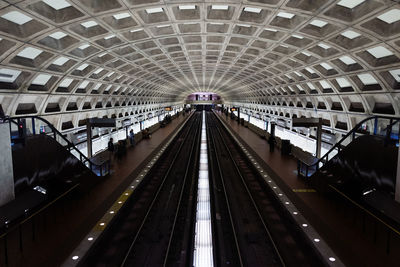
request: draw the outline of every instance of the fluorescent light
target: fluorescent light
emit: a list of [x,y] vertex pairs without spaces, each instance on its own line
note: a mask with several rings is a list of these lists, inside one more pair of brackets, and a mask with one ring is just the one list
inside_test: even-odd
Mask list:
[[311,54],[305,51],[302,51],[301,53],[308,57],[312,55]]
[[108,53],[106,52],[103,53],[98,55],[98,57],[102,57],[106,55]]
[[212,5],[211,8],[213,10],[228,10],[229,7],[226,5]]
[[331,88],[331,87],[327,81],[326,80],[323,80],[319,81],[319,82],[324,89]]
[[314,70],[309,67],[306,67],[305,69],[312,74],[316,73]]
[[56,10],[60,10],[71,6],[71,4],[64,0],[43,0],[41,1],[45,3],[49,6],[55,9]]
[[307,85],[313,90],[315,90],[316,89],[314,85],[310,82],[308,82]]
[[369,85],[378,84],[377,80],[370,74],[366,73],[364,74],[359,74],[357,75],[360,80],[361,80],[364,85]]
[[103,38],[106,40],[107,40],[111,39],[115,37],[115,35],[110,35]]
[[384,47],[380,46],[366,50],[370,53],[370,54],[376,58],[381,58],[393,55],[393,53],[389,50]]
[[310,24],[315,26],[321,28],[328,24],[327,22],[320,20],[312,20],[314,21],[310,22]]
[[349,81],[345,78],[336,78],[337,83],[338,83],[341,88],[349,87],[353,87],[352,86]]
[[177,7],[181,10],[192,10],[196,9],[196,6],[194,5],[180,5]]
[[146,9],[146,12],[149,14],[158,13],[163,12],[163,8],[159,7],[155,8],[150,8]]
[[0,82],[13,83],[17,77],[21,74],[21,71],[17,70],[16,70],[1,68],[0,71]]
[[17,54],[17,56],[26,58],[34,60],[32,59],[34,59],[44,51],[31,47],[28,47],[26,48]]
[[112,16],[117,20],[119,20],[130,17],[130,14],[126,12],[124,13],[120,13]]
[[366,1],[364,0],[342,0],[337,3],[337,5],[342,6],[347,8],[352,9],[357,6]]
[[91,46],[89,45],[91,44],[84,44],[80,46],[79,45],[79,49],[83,50]]
[[277,30],[276,29],[268,28],[264,28],[264,30],[272,32],[277,32]]
[[73,81],[73,79],[69,78],[65,78],[59,85],[59,87],[67,88]]
[[400,20],[400,9],[393,9],[377,17],[379,19],[389,24],[391,24],[395,22]]
[[242,27],[250,28],[252,26],[245,24],[237,24],[237,26]]
[[210,22],[211,25],[224,25],[224,23],[216,22]]
[[304,39],[304,37],[299,35],[293,34],[292,37],[294,37],[298,39]]
[[64,65],[68,60],[69,62],[69,59],[65,57],[64,57],[60,56],[62,57],[57,58],[52,64],[60,66]]
[[321,65],[321,66],[327,70],[329,70],[333,69],[333,67],[327,63],[325,62],[319,64]]
[[89,83],[89,81],[83,81],[79,86],[79,87],[77,88],[82,89],[86,88]]
[[328,45],[323,43],[319,43],[318,46],[326,50],[326,49],[330,49],[332,47]]
[[355,60],[348,56],[343,56],[338,59],[340,60],[347,65],[349,65],[357,63]]
[[101,68],[100,68],[98,69],[95,71],[94,70],[94,74],[98,74],[105,69]]
[[67,34],[63,32],[59,31],[60,32],[56,32],[54,33],[49,35],[50,37],[55,39],[59,40],[65,37],[66,35],[67,37]]
[[285,18],[287,19],[291,19],[296,15],[291,13],[285,12],[280,12],[276,15],[279,17]]
[[164,25],[158,25],[155,27],[160,28],[169,27],[170,25],[171,24],[166,24]]
[[82,25],[82,26],[86,28],[90,28],[98,25],[98,23],[94,21],[88,21],[80,24]]
[[32,84],[37,85],[42,85],[42,86],[46,84],[50,79],[52,77],[51,75],[43,74],[39,74],[32,82]]
[[[399,84],[400,82],[400,69],[397,69],[393,70],[389,71],[389,72]],[[0,72],[1,74],[1,69]]]
[[142,28],[138,28],[140,29],[136,29],[130,30],[131,33],[136,32],[142,31],[144,29]]
[[32,20],[32,18],[20,12],[16,11],[11,11],[1,16],[2,18],[17,24],[20,25],[22,25]]
[[261,11],[261,10],[260,8],[250,7],[245,7],[244,10],[245,12],[258,13],[258,15]]
[[77,70],[81,71],[88,67],[89,65],[85,63],[83,64],[81,64],[77,69]]
[[360,35],[359,33],[358,33],[350,30],[346,31],[340,34],[343,36],[344,36],[349,39],[353,39],[359,37]]

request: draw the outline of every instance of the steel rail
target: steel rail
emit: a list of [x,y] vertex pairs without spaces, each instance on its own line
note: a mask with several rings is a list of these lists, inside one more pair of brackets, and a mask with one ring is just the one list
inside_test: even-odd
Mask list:
[[[144,217],[140,226],[133,240],[130,245],[120,266],[122,267],[125,266],[130,254],[131,254],[133,248],[136,243],[137,239],[143,228],[154,205],[157,200],[159,195],[162,190],[165,183],[172,169],[185,142],[182,142],[179,147],[170,165],[163,178],[163,180],[156,193],[146,213],[145,217]],[[185,134],[184,139],[185,141],[189,134],[195,122],[194,120],[190,125],[189,128]]]
[[[222,181],[222,186],[226,204],[227,202],[227,210],[229,215],[231,227],[232,227],[235,244],[236,249],[240,264],[240,266],[244,266],[243,263],[242,256],[240,251],[240,247],[238,241],[237,235],[237,231],[235,228],[233,221],[233,217],[232,215],[230,202],[228,198],[223,174],[218,155],[215,158],[216,165],[218,169],[219,174]],[[217,151],[215,141],[215,136],[210,133],[211,132],[210,127],[207,127],[207,131],[209,134],[209,142],[212,143],[212,146],[209,146],[213,148],[215,154],[217,154]],[[210,162],[213,167],[213,160],[212,159]],[[212,154],[209,151],[210,155]],[[211,169],[213,169],[212,166]]]
[[[190,154],[188,158],[188,163],[186,166],[185,174],[184,176],[183,185],[181,189],[178,203],[174,218],[174,220],[167,248],[166,254],[165,254],[163,266],[166,266],[172,241],[174,235],[176,224],[176,223],[181,206],[181,204],[185,188],[186,188],[186,181],[188,176],[190,165],[194,152],[198,150],[197,149],[195,150],[196,144],[198,148],[199,147],[201,140],[200,141],[201,136],[199,133],[200,131],[202,122],[199,120],[200,121],[199,126],[196,130],[195,137],[196,140],[197,138],[197,142],[193,142],[190,150]],[[193,178],[195,168],[192,168],[193,173],[191,173]],[[198,158],[195,153],[193,161],[194,160]]]
[[282,265],[283,266],[287,266],[286,265],[272,236],[270,230],[264,220],[259,210],[257,205],[254,200],[251,193],[239,168],[236,163],[234,158],[224,138],[218,126],[216,129],[221,139],[223,144],[228,152],[230,158],[234,166],[237,173],[241,179],[243,185],[254,207],[261,222],[262,223],[271,243],[273,246],[274,250],[280,261]]

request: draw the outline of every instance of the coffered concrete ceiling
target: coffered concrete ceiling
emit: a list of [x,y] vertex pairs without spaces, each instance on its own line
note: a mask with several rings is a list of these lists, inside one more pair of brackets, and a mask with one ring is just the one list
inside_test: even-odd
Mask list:
[[119,115],[126,116],[134,113],[154,110],[165,104],[181,103],[190,92],[209,91],[220,94],[227,103],[243,103],[256,110],[286,117],[303,116],[303,110],[317,112],[331,122],[333,114],[343,121],[372,114],[399,115],[400,65],[400,5],[398,1],[380,0],[253,0],[249,1],[229,0],[222,1],[148,0],[58,0],[26,1],[0,1],[0,104],[8,115],[36,114],[54,117],[59,127],[64,120],[80,121],[82,117]]

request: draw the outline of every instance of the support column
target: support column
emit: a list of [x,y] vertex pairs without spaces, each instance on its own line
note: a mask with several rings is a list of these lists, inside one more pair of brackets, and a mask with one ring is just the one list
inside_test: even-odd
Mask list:
[[316,153],[316,157],[319,158],[321,157],[321,149],[322,133],[322,122],[320,122],[317,127],[317,132]]
[[0,150],[2,155],[0,158],[0,206],[4,205],[15,198],[14,191],[13,163],[12,162],[11,138],[10,135],[10,123],[0,123]]
[[90,123],[87,123],[87,152],[88,158],[91,158],[92,156],[92,128]]
[[237,112],[238,116],[238,119],[237,120],[240,125],[240,107],[238,107],[237,110],[238,114]]
[[398,156],[397,173],[396,177],[395,194],[395,201],[400,202],[400,147],[399,145]]

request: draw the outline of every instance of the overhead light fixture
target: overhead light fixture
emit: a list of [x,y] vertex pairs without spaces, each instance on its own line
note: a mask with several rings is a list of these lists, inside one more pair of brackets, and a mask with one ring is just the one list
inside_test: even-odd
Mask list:
[[389,24],[391,24],[395,22],[400,20],[400,9],[393,9],[377,17],[379,19]]
[[49,35],[50,37],[54,39],[59,40],[65,37],[66,36],[68,35],[63,32],[59,31],[60,32],[56,32],[54,33]]
[[124,13],[120,13],[112,16],[117,20],[119,20],[130,17],[130,14],[126,12]]
[[88,21],[80,24],[82,25],[82,26],[86,28],[90,28],[98,25],[98,23],[94,21]]
[[354,39],[362,35],[358,33],[350,30],[346,31],[340,34],[343,36],[349,39]]
[[82,50],[86,49],[87,48],[91,46],[88,44],[84,44],[78,47],[78,48]]
[[364,0],[342,0],[338,2],[337,5],[351,9],[352,9],[357,6],[366,1]]
[[245,7],[244,10],[245,12],[258,13],[258,15],[261,11],[261,10],[260,8],[250,7]]
[[159,7],[155,7],[157,8],[150,8],[146,9],[146,12],[149,14],[151,14],[163,12],[163,8]]
[[2,18],[12,22],[19,25],[22,25],[32,20],[32,18],[20,12],[16,11],[11,11],[1,16]]
[[328,45],[323,43],[319,43],[318,46],[326,50],[326,49],[330,49],[332,47]]
[[320,20],[312,20],[314,21],[310,22],[311,25],[321,28],[328,24],[327,22]]
[[158,25],[155,27],[160,28],[169,27],[170,25],[171,24],[166,24],[164,25]]
[[180,5],[177,7],[181,10],[192,10],[196,9],[196,6],[194,5]]
[[31,47],[28,47],[26,48],[17,54],[17,56],[26,58],[34,60],[32,59],[34,59],[38,56],[43,52],[42,50]]
[[68,60],[69,62],[69,59],[65,57],[60,57],[56,59],[52,64],[60,66],[64,65]]
[[228,10],[229,7],[226,5],[212,5],[211,8],[213,10]]
[[292,19],[295,15],[291,13],[285,12],[280,12],[276,15],[279,17],[285,18],[288,19]]
[[376,58],[381,58],[389,56],[391,56],[394,54],[391,51],[386,48],[382,46],[378,46],[367,50],[368,54],[369,53]]
[[103,38],[106,40],[107,40],[111,39],[115,37],[115,35],[110,35]]

